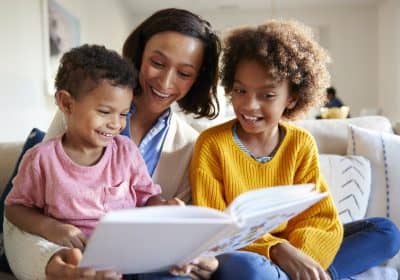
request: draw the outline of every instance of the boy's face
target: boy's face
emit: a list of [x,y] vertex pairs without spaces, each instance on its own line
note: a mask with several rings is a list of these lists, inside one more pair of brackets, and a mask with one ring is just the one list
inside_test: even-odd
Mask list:
[[293,98],[290,96],[289,87],[289,83],[286,79],[279,83],[273,80],[267,70],[263,66],[256,62],[251,60],[243,60],[237,65],[232,92],[232,103],[236,116],[239,121],[242,128],[245,132],[252,134],[256,134],[268,132],[277,127],[278,123],[282,116],[285,108],[294,106]]
[[71,98],[68,110],[63,110],[65,114],[67,122],[67,132],[65,140],[74,145],[84,148],[102,148],[106,146],[112,138],[119,134],[126,124],[126,117],[129,111],[133,96],[132,89],[128,87],[119,87],[111,85],[109,81],[103,80],[94,88],[76,98]]

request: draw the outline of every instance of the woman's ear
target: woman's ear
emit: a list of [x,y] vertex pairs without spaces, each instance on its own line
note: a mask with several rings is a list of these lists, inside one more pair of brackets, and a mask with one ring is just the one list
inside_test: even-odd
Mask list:
[[72,107],[75,100],[74,99],[72,95],[67,91],[63,90],[60,90],[56,92],[56,103],[59,108],[65,115],[69,115],[72,111]]

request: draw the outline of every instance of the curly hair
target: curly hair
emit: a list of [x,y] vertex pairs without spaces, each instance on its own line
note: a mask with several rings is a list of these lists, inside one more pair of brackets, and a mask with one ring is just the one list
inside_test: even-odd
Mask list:
[[114,86],[125,86],[134,89],[137,83],[137,75],[132,65],[129,61],[122,58],[117,52],[107,49],[103,46],[85,44],[79,47],[74,48],[67,52],[62,56],[55,80],[55,87],[57,91],[63,90],[67,91],[75,98],[79,97],[84,91],[84,87],[89,81],[97,86],[103,80],[107,80]]
[[293,108],[285,110],[282,117],[288,119],[293,119],[305,113],[312,107],[322,105],[325,101],[325,91],[330,82],[330,75],[327,68],[330,58],[327,52],[314,40],[311,29],[300,23],[293,21],[281,21],[271,20],[264,24],[253,27],[247,27],[237,28],[233,30],[225,37],[221,64],[221,83],[224,88],[227,95],[230,95],[232,88],[237,65],[244,60],[252,60],[261,64],[269,73],[273,79],[279,82],[285,79],[289,80],[290,90],[290,94],[294,97],[297,102]]
[[[200,40],[204,45],[204,49],[203,60],[200,72],[195,82],[189,91],[178,103],[181,109],[186,113],[193,113],[197,118],[206,117],[211,119],[217,117],[219,113],[219,104],[217,99],[218,65],[219,57],[221,50],[221,43],[219,38],[208,22],[197,15],[186,10],[171,8],[158,11],[145,20],[136,28],[132,32],[126,40],[123,46],[123,56],[132,61],[136,69],[141,69],[142,58],[146,44],[152,36],[158,33],[171,31],[180,33]],[[140,84],[138,84],[139,90],[135,90],[135,94],[140,94]]]

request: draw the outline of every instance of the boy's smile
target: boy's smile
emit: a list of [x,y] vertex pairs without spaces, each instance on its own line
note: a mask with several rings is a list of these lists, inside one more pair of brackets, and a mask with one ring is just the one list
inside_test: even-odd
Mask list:
[[119,134],[126,124],[126,118],[129,111],[133,95],[131,88],[114,86],[108,80],[103,80],[95,87],[86,92],[82,92],[78,97],[74,98],[70,96],[68,107],[66,112],[67,130],[63,142],[67,154],[72,155],[68,151],[74,150],[75,152],[88,153],[95,153],[101,155],[103,149],[115,136]]

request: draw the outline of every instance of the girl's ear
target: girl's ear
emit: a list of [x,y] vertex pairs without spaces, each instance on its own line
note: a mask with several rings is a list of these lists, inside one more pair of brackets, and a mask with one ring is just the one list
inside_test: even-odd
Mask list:
[[287,105],[286,108],[290,110],[294,108],[296,106],[297,102],[297,98],[295,96],[291,95],[288,99]]
[[65,115],[69,115],[72,111],[72,107],[75,100],[74,99],[72,95],[67,91],[63,90],[60,90],[56,92],[56,103],[59,108]]

